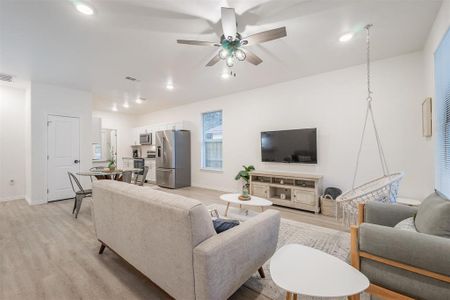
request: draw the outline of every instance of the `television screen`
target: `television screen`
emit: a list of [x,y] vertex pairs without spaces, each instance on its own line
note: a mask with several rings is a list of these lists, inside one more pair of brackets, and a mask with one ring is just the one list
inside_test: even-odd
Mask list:
[[301,129],[261,132],[261,142],[262,162],[268,162],[300,163],[311,164],[317,164],[317,131],[315,127],[310,129]]

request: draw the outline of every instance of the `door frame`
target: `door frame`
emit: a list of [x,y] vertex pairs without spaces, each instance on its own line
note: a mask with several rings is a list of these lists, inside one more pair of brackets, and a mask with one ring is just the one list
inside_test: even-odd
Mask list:
[[[46,152],[45,157],[46,163],[45,176],[46,198],[45,196],[46,202],[47,203],[49,203],[48,197],[49,193],[48,192],[49,188],[48,184],[49,182],[48,178],[49,174],[49,168],[48,163],[49,151],[48,147],[49,137],[49,133],[48,129],[49,125],[49,118],[50,116],[55,117],[61,117],[78,119],[79,120],[78,125],[78,132],[79,140],[78,151],[80,158],[80,162],[81,160],[81,120],[80,116],[70,115],[66,115],[54,113],[47,113],[46,120],[45,129],[46,127],[46,141],[45,146]],[[81,166],[81,163],[78,165]],[[62,199],[60,200],[64,200],[66,199]],[[57,201],[59,200],[54,200]]]

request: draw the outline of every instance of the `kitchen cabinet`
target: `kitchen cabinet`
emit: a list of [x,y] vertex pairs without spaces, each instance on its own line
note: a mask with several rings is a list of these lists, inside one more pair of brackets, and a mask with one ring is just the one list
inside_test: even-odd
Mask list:
[[132,139],[132,145],[138,145],[140,144],[139,137],[140,133],[139,132],[139,128],[132,128],[132,133],[131,131]]
[[123,158],[122,161],[123,165],[123,169],[129,169],[134,168],[134,159],[132,158]]
[[132,145],[140,145],[140,134],[149,133],[153,134],[152,135],[152,142],[154,145],[155,141],[155,133],[159,131],[168,130],[179,130],[186,129],[185,122],[186,121],[179,121],[181,122],[165,123],[158,124],[152,125],[148,125],[140,127],[133,128],[131,131],[132,139]]

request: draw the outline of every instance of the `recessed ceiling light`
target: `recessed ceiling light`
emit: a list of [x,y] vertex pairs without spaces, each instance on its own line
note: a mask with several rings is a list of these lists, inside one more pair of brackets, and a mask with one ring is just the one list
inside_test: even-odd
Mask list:
[[93,15],[94,13],[94,12],[93,8],[86,4],[81,2],[76,2],[75,5],[76,9],[81,13],[87,15]]
[[116,112],[117,110],[118,112],[118,109],[115,103],[112,108],[112,111]]
[[166,86],[167,89],[169,90],[173,90],[174,88],[173,83],[169,82],[168,82]]
[[353,37],[353,33],[347,33],[343,35],[339,38],[340,43],[341,42],[345,42],[350,41]]
[[230,74],[227,72],[223,72],[221,76],[222,79],[226,79],[230,78]]
[[129,108],[129,106],[128,102],[125,102],[123,105],[124,108]]
[[144,103],[142,102],[146,101],[146,99],[142,97],[140,97],[136,99],[135,102],[139,104]]

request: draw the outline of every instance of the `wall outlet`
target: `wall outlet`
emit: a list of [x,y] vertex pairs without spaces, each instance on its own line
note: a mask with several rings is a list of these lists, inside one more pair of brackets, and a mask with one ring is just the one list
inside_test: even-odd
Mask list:
[[15,180],[14,179],[10,179],[9,183],[10,185],[14,185],[15,184]]

